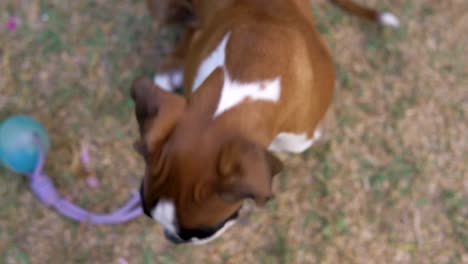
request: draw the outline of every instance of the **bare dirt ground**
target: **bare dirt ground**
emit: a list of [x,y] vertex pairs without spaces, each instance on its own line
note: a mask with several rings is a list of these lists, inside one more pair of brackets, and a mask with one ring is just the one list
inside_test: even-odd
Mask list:
[[[468,263],[468,119],[468,1],[464,0],[359,0],[359,2],[391,11],[400,17],[402,25],[399,29],[388,29],[354,18],[321,0],[312,2],[317,25],[330,47],[336,63],[338,80],[334,103],[325,121],[325,138],[304,155],[281,155],[287,168],[276,180],[274,186],[276,197],[266,208],[250,208],[240,223],[215,242],[204,246],[173,246],[164,240],[160,227],[144,216],[122,225],[98,226],[75,223],[58,215],[38,202],[30,193],[25,178],[0,168],[0,263],[315,263]],[[89,209],[105,212],[124,202],[138,185],[143,171],[142,162],[132,149],[132,142],[138,137],[132,103],[128,95],[129,84],[137,74],[150,74],[170,46],[174,33],[168,31],[163,34],[164,42],[156,45],[150,30],[150,21],[143,1],[82,0],[78,1],[42,0],[0,0],[0,120],[12,114],[28,114],[40,120],[49,130],[52,144],[46,167],[63,195]],[[88,187],[78,161],[79,147],[84,143],[89,144],[94,168],[101,185],[97,188]],[[4,24],[13,17],[19,26],[8,29]]]

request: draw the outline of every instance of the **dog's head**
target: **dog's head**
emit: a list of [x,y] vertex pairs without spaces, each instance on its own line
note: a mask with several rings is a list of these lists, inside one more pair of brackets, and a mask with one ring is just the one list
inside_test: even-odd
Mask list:
[[273,176],[281,170],[282,164],[275,156],[256,144],[241,136],[209,126],[214,122],[212,115],[215,111],[218,96],[204,96],[203,93],[217,91],[216,87],[221,87],[223,82],[222,70],[216,70],[206,80],[191,100],[197,101],[196,105],[187,101],[184,97],[167,92],[154,85],[148,78],[137,78],[132,85],[132,97],[135,102],[136,116],[140,128],[141,140],[134,146],[145,159],[146,169],[141,188],[142,206],[145,213],[163,226],[166,237],[173,242],[178,243],[190,242],[203,243],[213,239],[234,223],[244,199],[250,198],[262,205],[272,196],[271,185]]

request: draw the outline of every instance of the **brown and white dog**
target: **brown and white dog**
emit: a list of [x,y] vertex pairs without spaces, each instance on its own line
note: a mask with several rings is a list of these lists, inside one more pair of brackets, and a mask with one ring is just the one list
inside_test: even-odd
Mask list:
[[[188,29],[175,50],[167,59],[153,81],[142,76],[134,81],[131,92],[136,106],[136,114],[142,139],[135,145],[145,159],[146,170],[141,189],[142,203],[145,213],[163,226],[167,238],[175,243],[191,242],[204,243],[216,237],[233,224],[245,198],[249,198],[262,205],[272,196],[271,184],[273,176],[281,171],[282,163],[271,151],[299,153],[309,148],[319,136],[317,128],[332,100],[335,79],[334,66],[327,47],[315,27],[307,0],[147,0],[156,27],[171,23],[184,23]],[[336,4],[360,16],[392,26],[398,26],[398,19],[390,13],[380,13],[345,0],[333,0]],[[185,98],[172,92],[174,88],[185,87]]]

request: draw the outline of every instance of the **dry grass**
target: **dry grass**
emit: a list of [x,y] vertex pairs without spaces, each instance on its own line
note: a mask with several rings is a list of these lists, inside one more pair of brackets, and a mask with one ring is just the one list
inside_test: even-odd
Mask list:
[[[0,263],[118,263],[121,257],[131,263],[468,263],[468,177],[468,120],[468,2],[464,0],[437,1],[433,0],[359,1],[391,10],[400,16],[403,25],[399,30],[384,29],[345,14],[322,0],[316,1],[314,13],[320,30],[333,51],[338,71],[337,90],[333,106],[325,122],[326,139],[305,154],[283,156],[288,168],[275,181],[276,199],[265,209],[251,209],[242,222],[216,242],[203,247],[173,246],[164,240],[160,227],[144,217],[118,226],[81,225],[63,218],[41,204],[30,194],[25,179],[4,170],[0,170]],[[53,144],[46,169],[65,196],[92,210],[107,211],[122,203],[138,185],[142,169],[141,160],[132,152],[131,143],[137,136],[128,89],[129,83],[136,74],[151,73],[168,44],[156,46],[150,33],[150,23],[143,1],[83,0],[79,1],[39,0],[1,0],[0,5],[0,22],[14,15],[22,21],[17,31],[0,30],[0,119],[12,114],[26,113],[36,117],[48,127]],[[88,189],[76,165],[79,145],[82,141],[89,143],[97,174],[102,184],[99,189]]]

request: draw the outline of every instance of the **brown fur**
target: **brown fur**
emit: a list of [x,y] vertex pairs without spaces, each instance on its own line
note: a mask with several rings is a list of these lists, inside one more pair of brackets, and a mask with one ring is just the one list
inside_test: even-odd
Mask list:
[[[266,148],[279,132],[306,133],[310,138],[332,101],[335,76],[332,60],[322,38],[315,29],[308,0],[186,0],[147,0],[157,25],[176,22],[196,21],[181,42],[173,57],[169,56],[165,70],[184,68],[185,98],[162,91],[147,79],[135,80],[132,90],[142,138],[139,148],[145,157],[147,168],[143,184],[145,205],[151,209],[160,197],[169,198],[176,203],[178,224],[186,228],[210,227],[219,224],[241,206],[243,199],[252,198],[262,205],[271,195],[271,178],[281,170],[282,163]],[[270,79],[281,75],[281,96],[279,102],[257,101],[245,101],[214,119],[213,115],[220,97],[224,78],[221,69],[215,70],[194,94],[190,91],[200,64],[215,48],[227,32],[232,32],[226,50],[226,66],[232,78],[242,82]],[[163,7],[172,12],[159,12],[157,6]],[[183,13],[187,10],[192,10],[193,14]],[[347,1],[335,1],[341,4]]]
[[375,21],[378,20],[379,13],[376,10],[372,9],[366,7],[353,2],[354,1],[346,0],[331,0],[333,3],[347,11],[352,13],[357,16],[371,20]]

